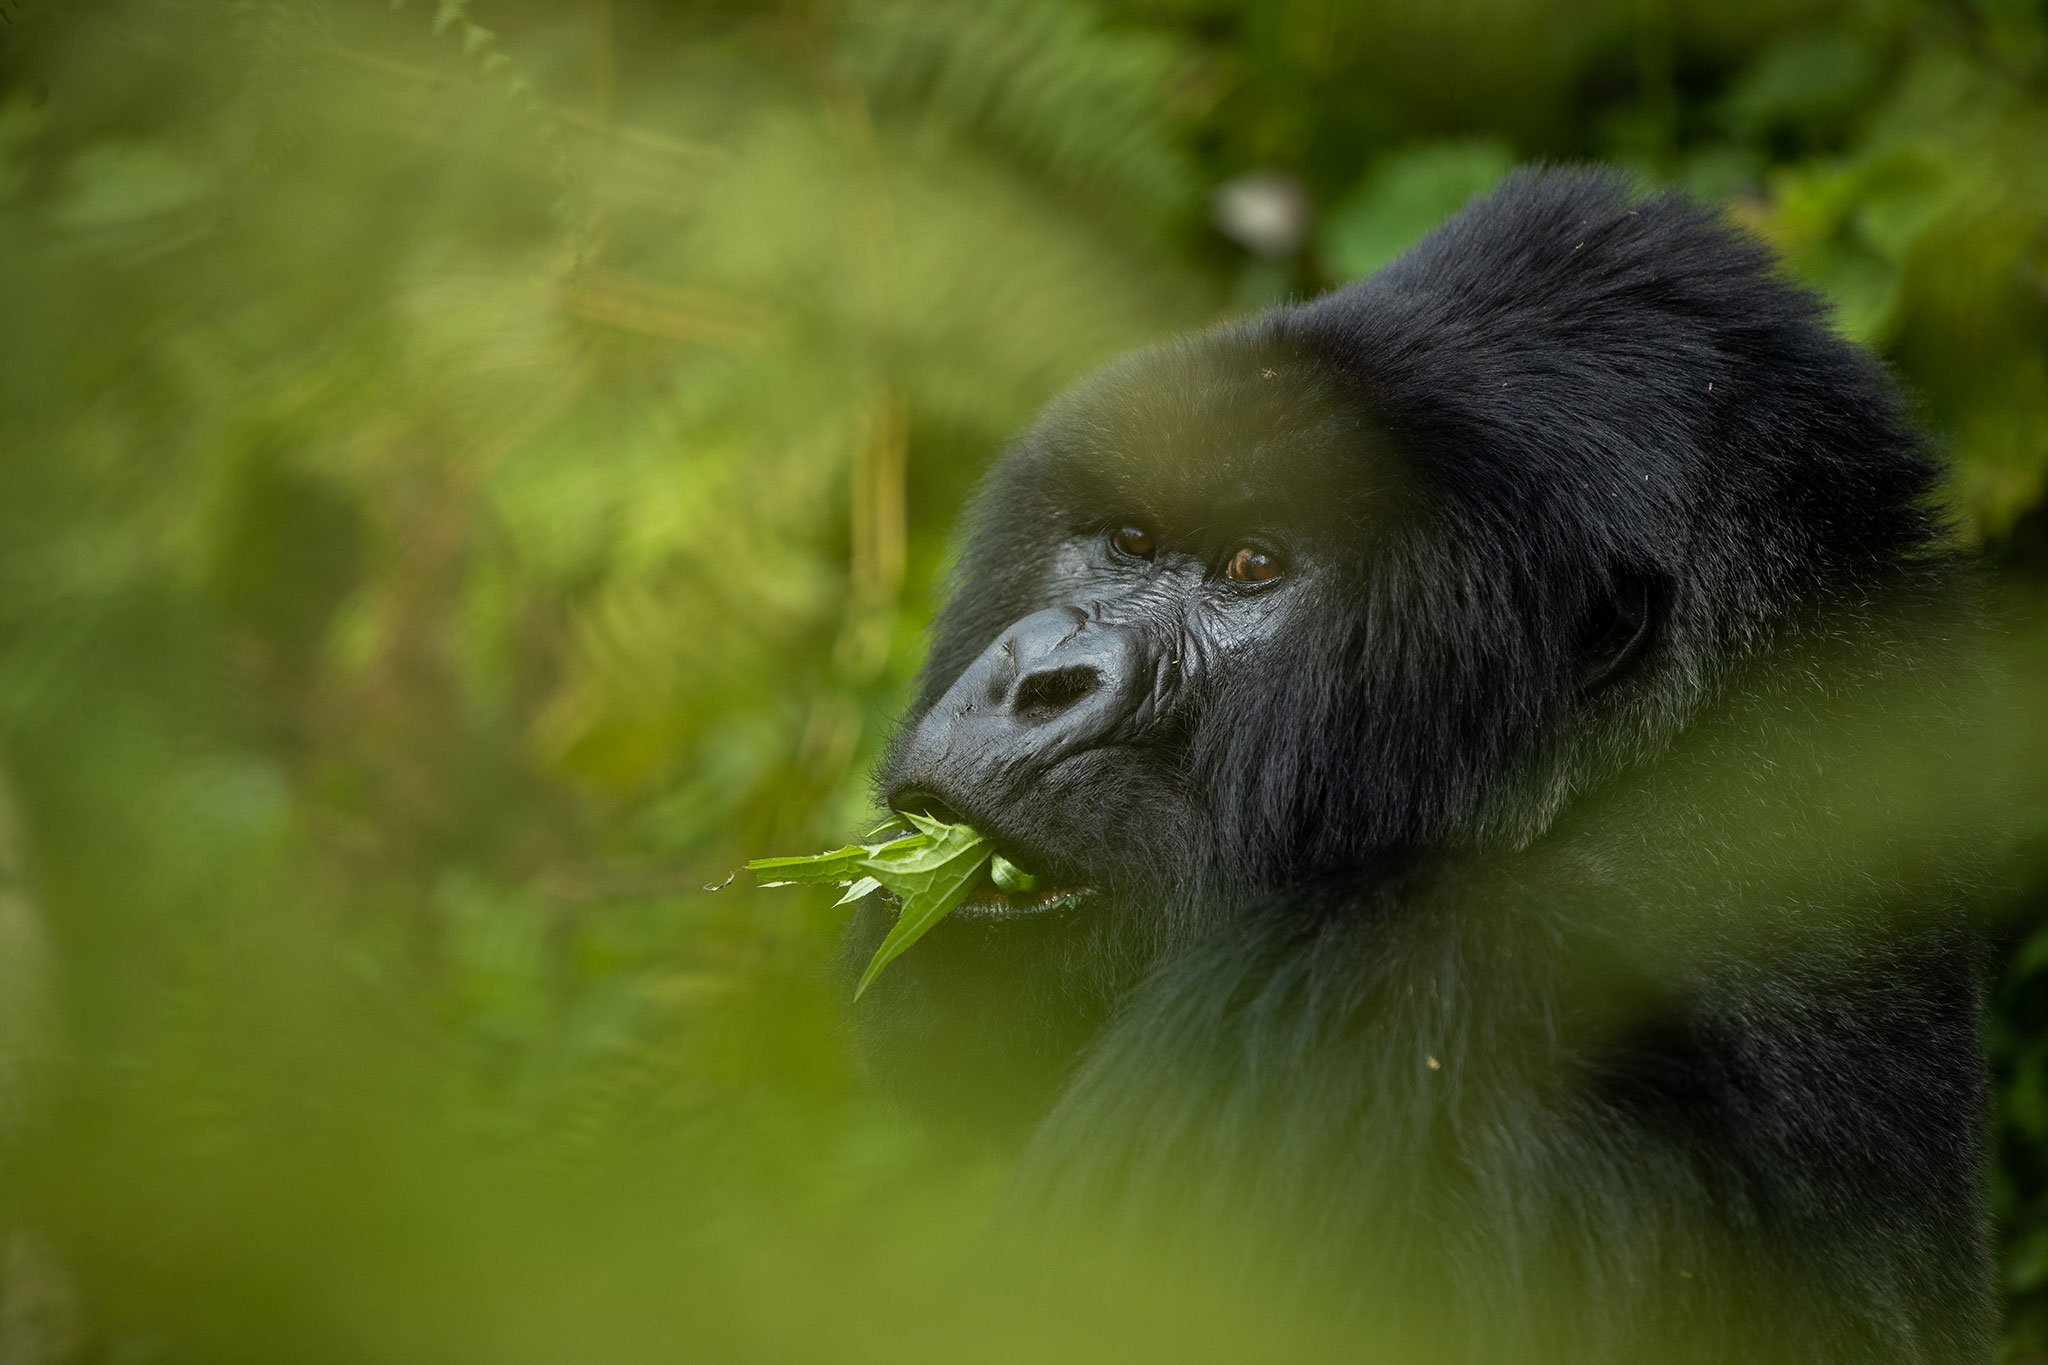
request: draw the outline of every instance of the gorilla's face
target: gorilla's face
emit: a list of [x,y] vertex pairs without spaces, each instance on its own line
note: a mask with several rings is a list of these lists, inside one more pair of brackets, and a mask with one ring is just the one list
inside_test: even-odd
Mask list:
[[1157,936],[1175,937],[1237,894],[1271,889],[1315,872],[1317,855],[1300,840],[1237,828],[1262,766],[1258,742],[1300,722],[1298,682],[1337,671],[1325,652],[1344,632],[1321,627],[1345,608],[1330,583],[1363,577],[1375,500],[1358,485],[1374,463],[1359,423],[1274,357],[1247,350],[1154,353],[1127,364],[1056,409],[999,466],[981,497],[957,592],[940,620],[920,706],[898,739],[882,778],[889,805],[962,819],[989,834],[1004,855],[1040,878],[1037,891],[1008,895],[986,884],[954,913],[964,919],[1014,920],[1055,911],[1100,917],[1141,913]]
[[947,811],[989,833],[1006,856],[1042,877],[1046,888],[1027,897],[988,893],[962,906],[964,915],[1018,915],[1123,887],[1161,901],[1214,869],[1215,794],[1198,776],[1193,745],[1227,678],[1273,677],[1288,667],[1282,644],[1301,635],[1300,617],[1313,611],[1316,559],[1282,508],[1224,499],[1197,520],[1176,516],[1158,500],[1124,489],[1097,489],[1071,477],[1057,484],[1071,495],[1049,520],[1043,507],[1016,508],[1013,499],[992,498],[987,516],[1041,518],[1026,568],[1035,583],[1028,606],[958,669],[906,734],[890,771],[886,797],[894,808]]
[[1039,875],[1037,890],[1008,896],[987,884],[955,912],[970,917],[1012,917],[1068,908],[1118,891],[1149,900],[1162,911],[1214,871],[1215,794],[1198,779],[1192,744],[1218,678],[1271,676],[1287,666],[1280,643],[1299,634],[1294,618],[1310,608],[1315,565],[1283,517],[1249,506],[1189,526],[1134,498],[1096,506],[1074,505],[1036,548],[1040,606],[1003,628],[956,676],[909,730],[893,765],[887,793],[891,806],[962,818],[991,835],[1004,856]]

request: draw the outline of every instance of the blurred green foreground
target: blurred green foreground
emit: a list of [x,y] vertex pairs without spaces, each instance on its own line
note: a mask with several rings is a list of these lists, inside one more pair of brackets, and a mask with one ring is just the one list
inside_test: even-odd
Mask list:
[[[2048,653],[2048,9],[2036,0],[1944,4],[1504,0],[1358,7],[1327,0],[788,0],[410,0],[0,0],[0,1357],[0,1362],[1215,1359],[1318,1357],[1333,1343],[1253,1335],[1251,1306],[1176,1298],[1169,1278],[1063,1264],[1036,1281],[987,1268],[974,1229],[1003,1186],[999,1157],[935,1145],[863,1091],[838,1034],[831,896],[716,887],[745,857],[836,845],[866,819],[865,771],[908,691],[952,516],[984,462],[1068,379],[1129,346],[1374,268],[1519,159],[1600,157],[1729,202],[1907,376],[1954,458],[1950,496],[2011,620],[2028,845],[1996,914],[2000,1185],[2015,1358],[2042,1359],[2048,1323]],[[1211,215],[1230,182],[1315,215],[1260,238]]]

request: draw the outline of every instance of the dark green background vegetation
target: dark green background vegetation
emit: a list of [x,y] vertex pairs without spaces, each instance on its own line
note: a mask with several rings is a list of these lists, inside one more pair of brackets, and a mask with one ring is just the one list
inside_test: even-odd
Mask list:
[[[975,1218],[1001,1187],[1001,1159],[932,1145],[864,1094],[836,1031],[829,894],[705,891],[747,856],[826,846],[864,825],[865,772],[914,671],[952,515],[985,461],[1068,379],[1131,345],[1373,268],[1519,159],[1604,158],[1724,201],[1904,374],[1954,460],[1947,492],[2012,627],[2023,844],[1993,905],[2000,1212],[2015,1357],[2041,1359],[2048,1323],[2048,633],[2048,7],[2039,0],[1437,0],[1424,4],[1281,0],[409,0],[0,0],[0,899],[0,1352],[11,1361],[489,1361],[974,1358],[1268,1358],[1329,1343],[1276,1341],[1241,1304],[1177,1301],[1164,1278],[1068,1266],[1027,1285],[976,1275]],[[1301,251],[1254,258],[1211,225],[1215,187],[1254,170],[1297,176],[1317,214]]]

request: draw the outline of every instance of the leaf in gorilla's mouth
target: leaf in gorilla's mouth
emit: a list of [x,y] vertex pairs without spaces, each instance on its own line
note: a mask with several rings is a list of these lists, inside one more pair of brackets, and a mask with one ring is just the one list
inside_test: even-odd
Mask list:
[[978,917],[998,918],[1039,912],[1072,903],[1086,893],[1074,889],[1046,890],[1032,876],[995,852],[991,839],[964,823],[953,823],[907,811],[902,816],[917,832],[874,844],[852,845],[817,855],[757,859],[746,864],[764,887],[800,884],[838,884],[847,887],[838,904],[845,904],[882,889],[892,894],[899,905],[899,917],[861,975],[855,994],[856,1000],[887,965],[958,906]]

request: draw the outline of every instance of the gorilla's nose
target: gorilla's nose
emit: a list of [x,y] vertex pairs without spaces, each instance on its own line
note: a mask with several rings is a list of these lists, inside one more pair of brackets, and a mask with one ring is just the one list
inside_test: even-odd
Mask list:
[[1110,676],[1122,672],[1118,651],[1102,631],[1091,629],[1084,615],[1071,607],[1046,610],[1024,619],[1006,632],[961,681],[977,674],[983,701],[977,704],[971,688],[965,703],[970,710],[979,704],[994,714],[1006,713],[1024,725],[1041,726],[1060,720],[1062,716],[1104,692]]
[[1104,742],[1135,714],[1151,683],[1144,648],[1133,629],[1096,623],[1079,609],[1065,607],[1043,610],[1014,624],[971,664],[917,725],[900,771],[911,785],[952,794],[969,807],[1007,801],[1039,774],[1068,755]]

